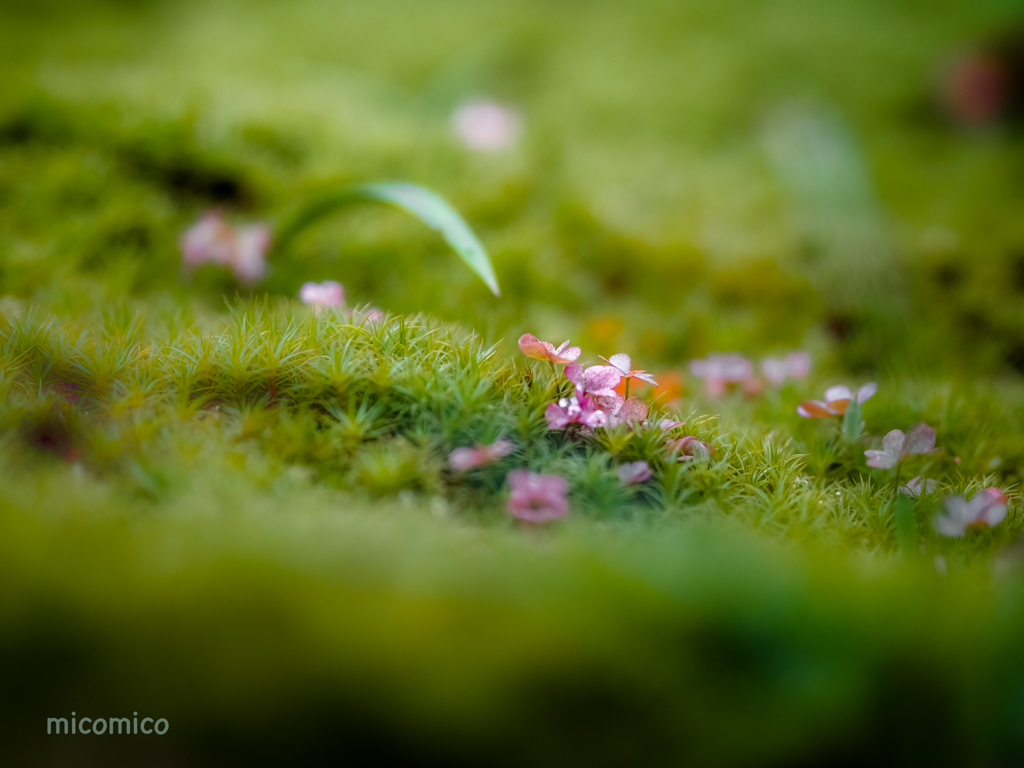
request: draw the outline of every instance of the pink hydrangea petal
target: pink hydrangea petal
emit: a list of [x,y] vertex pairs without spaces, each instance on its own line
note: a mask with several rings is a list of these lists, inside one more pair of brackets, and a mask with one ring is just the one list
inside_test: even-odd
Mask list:
[[613,366],[592,366],[586,370],[584,376],[585,381],[584,388],[589,393],[597,393],[602,390],[613,390],[620,382],[622,377],[619,371]]
[[658,424],[659,428],[666,431],[680,427],[685,426],[685,423],[672,420],[673,419],[664,419]]
[[570,363],[565,366],[564,374],[567,379],[579,388],[585,387],[585,378],[582,366],[576,363]]
[[631,397],[624,402],[622,418],[629,422],[635,422],[642,421],[647,418],[648,412],[648,405],[637,397]]
[[794,352],[787,355],[786,362],[788,369],[788,375],[794,378],[805,378],[809,373],[811,368],[812,360],[811,355],[806,352]]
[[626,376],[631,372],[631,359],[629,355],[624,353],[613,354],[610,358],[604,358],[608,363],[619,371],[621,375]]
[[624,398],[618,393],[613,391],[610,395],[604,396],[598,396],[593,398],[595,406],[601,410],[611,415],[617,415],[624,405]]
[[652,385],[657,386],[657,382],[652,375],[642,371],[638,372],[633,372],[632,378],[638,379],[648,383]]
[[618,473],[620,483],[627,485],[647,481],[652,475],[650,468],[646,461],[639,461],[619,466]]
[[568,363],[577,360],[581,354],[581,349],[578,347],[569,347],[570,340],[566,339],[558,348],[554,350],[554,356],[559,358],[553,362],[560,363]]
[[266,253],[269,248],[271,240],[270,229],[264,225],[250,225],[237,229],[234,257],[232,261],[232,268],[238,278],[244,282],[254,282],[258,280],[264,275],[266,267]]
[[504,439],[499,439],[490,445],[485,447],[490,456],[496,459],[503,457],[511,453],[514,449],[514,445],[510,440]]
[[837,385],[828,388],[824,394],[824,399],[826,402],[830,402],[838,400],[849,400],[853,399],[853,395],[848,386],[842,385]]
[[871,382],[862,386],[857,393],[857,401],[862,404],[876,394],[877,390],[877,383]]
[[806,418],[820,418],[831,417],[837,415],[835,411],[831,410],[826,402],[818,401],[805,401],[798,406],[797,410],[798,414]]
[[563,516],[569,511],[566,497],[567,483],[564,478],[554,475],[538,475],[523,469],[509,472],[508,481],[511,491],[506,510],[514,516],[530,522],[543,522]]
[[449,463],[453,470],[460,471],[465,471],[481,463],[481,458],[478,452],[472,448],[461,447],[453,450],[449,457]]
[[970,522],[967,502],[960,496],[948,496],[943,501],[945,513],[933,518],[933,525],[940,534],[949,538],[963,536]]
[[560,429],[571,423],[571,418],[565,408],[556,403],[550,403],[545,410],[545,417],[548,423],[549,430]]
[[528,357],[540,360],[550,360],[554,350],[553,346],[550,343],[541,341],[531,334],[522,334],[518,342],[520,350]]
[[892,458],[894,464],[899,458],[905,445],[906,435],[902,430],[896,429],[889,432],[883,437],[882,444],[882,448],[886,455]]
[[901,444],[901,448],[900,455],[905,456],[926,453],[934,449],[936,440],[936,434],[933,428],[928,425],[923,423],[913,425],[909,428],[904,439]]
[[880,469],[890,469],[894,464],[884,450],[866,450],[864,453],[867,459],[866,464],[870,467]]
[[762,371],[771,383],[777,386],[784,383],[787,373],[787,366],[785,361],[772,358],[767,358],[762,361]]

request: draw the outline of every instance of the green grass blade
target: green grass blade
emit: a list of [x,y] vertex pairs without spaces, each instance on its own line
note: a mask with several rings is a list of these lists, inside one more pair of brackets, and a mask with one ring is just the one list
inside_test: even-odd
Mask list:
[[275,252],[281,253],[300,233],[328,215],[342,208],[367,202],[378,202],[404,210],[441,234],[446,241],[497,297],[501,294],[490,257],[472,230],[459,213],[437,194],[417,185],[404,182],[388,182],[353,185],[314,199],[305,205],[279,228],[274,247]]

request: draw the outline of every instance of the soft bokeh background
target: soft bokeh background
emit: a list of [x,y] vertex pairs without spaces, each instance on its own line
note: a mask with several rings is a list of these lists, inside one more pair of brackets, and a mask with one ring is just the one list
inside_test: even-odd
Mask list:
[[[314,191],[353,180],[409,179],[437,190],[462,210],[492,253],[505,296],[499,303],[421,225],[390,211],[368,210],[341,215],[297,244],[258,290],[293,297],[304,280],[335,278],[346,285],[350,299],[404,314],[424,310],[469,324],[490,338],[513,338],[526,328],[557,343],[567,336],[603,354],[624,350],[665,367],[716,349],[762,354],[803,346],[843,367],[868,370],[912,360],[939,372],[974,365],[993,375],[1023,366],[1024,232],[1021,143],[1006,122],[971,128],[950,119],[935,96],[958,57],[1010,31],[1020,20],[1012,2],[634,2],[299,2],[6,3],[3,12],[0,177],[5,294],[74,313],[93,300],[134,296],[149,303],[197,294],[178,285],[176,233],[205,208],[217,204],[239,217],[276,220]],[[474,153],[457,144],[449,125],[457,104],[482,96],[520,109],[526,127],[520,143],[506,152]],[[202,307],[219,310],[226,285],[212,275]]]

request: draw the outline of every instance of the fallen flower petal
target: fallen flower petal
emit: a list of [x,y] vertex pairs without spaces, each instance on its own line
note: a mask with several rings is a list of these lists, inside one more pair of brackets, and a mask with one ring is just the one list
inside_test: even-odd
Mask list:
[[890,469],[900,460],[905,440],[905,435],[902,430],[895,429],[891,431],[884,436],[882,444],[882,450],[866,450],[867,466],[880,469]]
[[619,466],[618,473],[620,484],[627,485],[643,482],[649,479],[652,475],[649,465],[646,461],[639,461]]
[[509,454],[514,449],[511,441],[500,439],[489,445],[476,444],[474,448],[457,448],[452,451],[449,457],[449,464],[455,471],[465,471],[471,468],[496,461],[500,458]]
[[715,448],[711,444],[701,441],[695,437],[691,436],[686,436],[681,438],[669,440],[666,442],[672,452],[678,452],[680,455],[678,461],[682,461],[708,459],[714,452]]
[[544,522],[565,516],[568,512],[567,491],[567,481],[560,476],[536,474],[524,469],[512,470],[508,475],[508,481],[511,491],[506,508],[507,512],[516,518],[535,523]]
[[466,148],[476,151],[491,152],[505,149],[517,141],[522,129],[522,119],[516,110],[493,101],[471,101],[458,106],[452,114],[452,129],[458,139]]
[[938,484],[936,480],[932,479],[924,480],[920,475],[913,478],[904,485],[900,486],[899,491],[901,493],[916,498],[920,497],[922,494],[929,495],[934,492]]
[[936,434],[933,428],[921,422],[910,427],[906,434],[901,453],[901,457],[909,455],[921,454],[930,452],[935,450]]
[[220,211],[214,210],[206,213],[182,234],[181,247],[186,268],[193,269],[204,263],[212,263],[229,267],[241,282],[253,283],[263,276],[265,269],[265,258],[271,242],[270,228],[262,223],[235,227],[225,221]]
[[552,343],[541,341],[531,334],[524,334],[518,341],[519,348],[528,357],[557,364],[570,363],[578,359],[582,350],[578,347],[569,347],[569,340],[564,341],[557,349]]
[[968,503],[962,496],[948,496],[943,501],[945,512],[933,518],[933,526],[941,535],[949,537],[959,537],[964,535],[968,529],[990,527],[997,525],[1005,519],[1007,498],[999,488],[990,487],[978,492]]
[[873,382],[863,385],[855,394],[846,385],[837,385],[830,387],[825,391],[823,401],[805,401],[798,406],[797,413],[806,418],[814,418],[839,417],[844,416],[850,402],[856,398],[857,402],[862,404],[872,397],[877,391],[877,385]]
[[315,307],[328,306],[341,306],[344,302],[344,290],[342,284],[332,280],[328,280],[321,283],[307,282],[300,288],[300,300]]

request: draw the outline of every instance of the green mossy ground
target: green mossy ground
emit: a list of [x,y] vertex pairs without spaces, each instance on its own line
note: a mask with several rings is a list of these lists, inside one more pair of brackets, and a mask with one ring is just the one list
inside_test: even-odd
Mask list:
[[[165,759],[177,765],[395,758],[415,764],[890,764],[1011,765],[1024,750],[1024,613],[1019,484],[1024,465],[1023,143],[1012,130],[968,133],[948,125],[929,103],[935,69],[955,47],[1007,22],[1008,4],[832,3],[326,3],[14,4],[0,11],[0,651],[7,679],[0,701],[0,737],[17,765]],[[591,438],[549,432],[542,412],[567,384],[517,351],[513,340],[522,332],[583,345],[585,361],[624,350],[659,376],[715,349],[759,357],[804,347],[815,355],[811,378],[754,396],[709,400],[691,377],[680,401],[653,405],[717,448],[711,463],[675,463],[657,431],[606,430]],[[254,290],[209,267],[184,279],[177,238],[203,209],[220,205],[235,219],[279,221],[312,193],[348,182],[401,178],[438,190],[464,214],[490,250],[504,295],[497,301],[432,232],[392,211],[367,209],[339,216],[295,243]],[[943,451],[902,470],[938,479],[938,492],[915,503],[917,535],[901,544],[894,525],[894,473],[866,469],[862,452],[887,431],[922,421],[935,427]],[[450,139],[446,117],[462,96],[487,93],[519,103],[528,122],[523,145],[501,156],[469,156]],[[568,478],[571,515],[544,529],[523,529],[504,513],[506,472],[519,466]],[[162,742],[44,738],[45,718],[77,713],[112,716],[143,709],[173,724]],[[941,539],[930,526],[942,496],[996,485],[1010,492],[1007,521],[959,540]],[[880,392],[864,406],[865,440],[844,443],[837,424],[800,419],[794,408],[831,384],[873,380]],[[294,298],[305,280],[343,281],[350,303],[385,308],[386,323],[356,326],[335,311],[315,315]],[[452,448],[508,436],[516,450],[495,465],[456,476],[446,465]],[[645,458],[655,477],[639,488],[621,488],[615,467]]]

